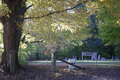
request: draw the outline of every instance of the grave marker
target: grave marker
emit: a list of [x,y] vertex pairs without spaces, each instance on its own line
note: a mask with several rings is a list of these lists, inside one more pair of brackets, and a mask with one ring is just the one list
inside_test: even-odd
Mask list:
[[[68,59],[68,62],[74,64],[75,66],[75,61],[77,60],[74,59]],[[69,64],[69,69],[75,69],[75,67],[70,65]]]
[[106,61],[105,57],[103,57],[102,56],[101,61]]
[[98,57],[98,60],[100,60],[100,54]]
[[119,60],[118,56],[117,59],[118,60]]
[[67,61],[67,58],[63,59],[66,61]]
[[111,60],[113,61],[113,55]]
[[75,60],[77,60],[77,56],[75,56]]

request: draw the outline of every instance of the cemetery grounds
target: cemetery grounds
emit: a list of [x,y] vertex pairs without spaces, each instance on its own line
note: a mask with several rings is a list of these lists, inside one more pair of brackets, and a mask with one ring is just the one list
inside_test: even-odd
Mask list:
[[[64,63],[60,61],[56,61],[56,72],[51,72],[51,61],[27,61],[27,65],[25,62],[21,62],[26,69],[26,71],[20,70],[17,71],[16,74],[10,75],[11,74],[6,74],[2,72],[0,72],[0,80],[120,80],[120,62],[119,60],[115,61],[109,61],[111,60],[105,61],[97,61],[97,69],[95,66],[96,61],[86,60],[84,60],[83,63],[83,67],[87,68],[85,69],[87,70],[83,70],[77,69],[71,70],[68,68],[68,64]],[[77,60],[76,62],[76,66],[77,65],[82,67],[82,60]]]

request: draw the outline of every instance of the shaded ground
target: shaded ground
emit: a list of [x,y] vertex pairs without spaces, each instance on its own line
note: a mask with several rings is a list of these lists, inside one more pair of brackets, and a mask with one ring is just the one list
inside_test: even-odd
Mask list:
[[86,70],[80,70],[76,69],[74,70],[70,70],[69,71],[68,66],[64,65],[65,66],[61,65],[57,66],[57,71],[56,73],[52,72],[51,71],[51,66],[47,64],[43,64],[41,65],[32,65],[26,66],[24,67],[28,70],[24,71],[17,71],[17,73],[13,75],[3,74],[5,73],[0,72],[0,80],[120,80],[120,67],[108,68],[110,67],[104,68],[92,68],[87,65],[85,66],[86,68]]

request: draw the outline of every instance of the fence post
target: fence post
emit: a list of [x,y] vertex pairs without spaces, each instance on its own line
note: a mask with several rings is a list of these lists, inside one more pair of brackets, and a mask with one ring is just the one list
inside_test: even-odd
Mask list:
[[56,53],[51,53],[51,70],[52,72],[56,72]]

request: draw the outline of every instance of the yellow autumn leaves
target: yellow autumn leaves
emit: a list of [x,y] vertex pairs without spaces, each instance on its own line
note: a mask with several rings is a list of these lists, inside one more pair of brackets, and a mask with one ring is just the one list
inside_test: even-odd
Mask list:
[[3,16],[7,16],[9,19],[9,14],[7,13],[11,13],[11,12],[8,7],[7,4],[3,3],[4,4],[0,4],[0,18]]

